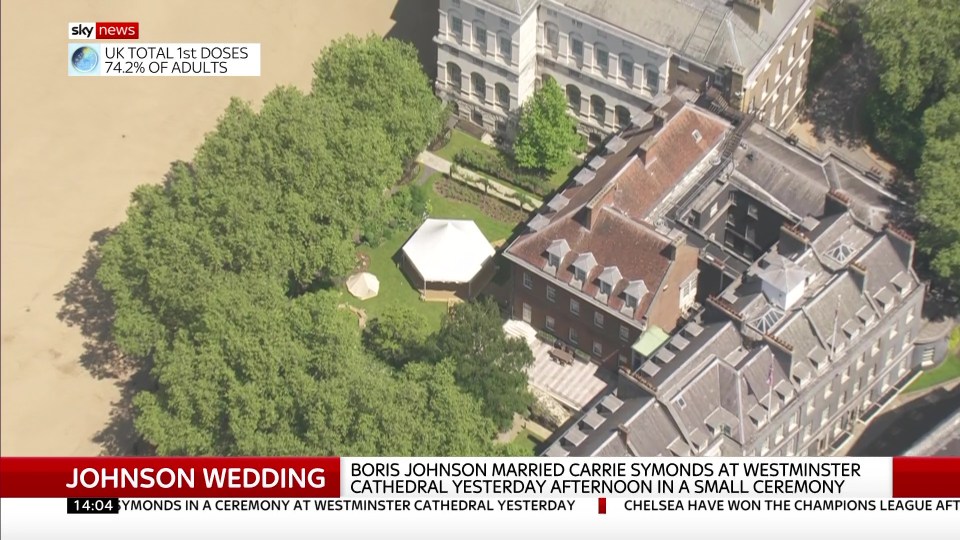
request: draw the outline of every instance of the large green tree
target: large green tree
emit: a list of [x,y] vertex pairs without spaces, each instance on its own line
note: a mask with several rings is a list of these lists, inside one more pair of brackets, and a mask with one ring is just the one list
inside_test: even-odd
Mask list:
[[920,246],[931,258],[931,266],[938,275],[952,283],[954,289],[960,291],[960,94],[952,94],[927,110],[924,116],[923,129],[926,140],[922,163],[917,172],[921,194],[918,210],[922,223]]
[[555,172],[569,163],[571,154],[581,141],[576,131],[576,120],[567,113],[567,104],[564,92],[552,78],[545,78],[545,82],[521,108],[518,133],[513,149],[516,162],[522,167]]
[[368,323],[363,333],[364,344],[372,355],[398,367],[402,366],[423,352],[424,345],[427,339],[427,320],[425,316],[411,307],[404,305],[396,305],[386,310],[379,316]]
[[868,109],[875,139],[886,153],[909,171],[913,171],[919,163],[923,148],[920,126],[924,111],[948,94],[960,92],[960,12],[954,0],[871,0],[865,5],[864,40],[875,54],[879,64],[880,88],[870,99]]
[[948,92],[960,90],[960,13],[955,0],[870,0],[865,7],[865,23],[864,38],[877,55],[881,65],[881,86],[887,94],[895,97],[905,110],[913,111],[932,95],[934,100]]
[[374,34],[363,38],[348,36],[334,42],[323,51],[314,66],[313,94],[320,98],[334,101],[342,105],[341,109],[354,111],[379,123],[389,139],[386,145],[369,145],[367,152],[389,152],[400,161],[412,159],[438,134],[442,125],[444,110],[442,103],[433,96],[429,80],[419,65],[416,48],[411,44],[392,39],[385,40]]
[[439,357],[449,359],[456,364],[455,373],[457,381],[465,390],[483,402],[483,411],[501,430],[512,425],[513,414],[524,411],[534,401],[527,387],[528,379],[525,370],[534,362],[530,348],[521,340],[507,337],[504,333],[498,306],[491,298],[479,300],[457,305],[444,321],[436,339],[436,345]]
[[258,113],[242,101],[233,101],[190,163],[175,164],[163,185],[136,189],[126,220],[104,246],[98,277],[116,305],[113,332],[124,353],[152,360],[154,387],[135,396],[137,431],[162,454],[222,454],[482,455],[500,451],[490,443],[494,424],[481,413],[481,402],[457,386],[452,363],[415,362],[398,371],[364,351],[355,319],[339,307],[339,295],[322,289],[330,278],[345,275],[353,266],[357,240],[369,226],[382,230],[405,209],[420,211],[412,193],[398,203],[388,196],[404,165],[439,129],[440,108],[409,47],[388,40],[347,38],[331,46],[316,64],[318,80],[309,96],[289,87],[270,92]]

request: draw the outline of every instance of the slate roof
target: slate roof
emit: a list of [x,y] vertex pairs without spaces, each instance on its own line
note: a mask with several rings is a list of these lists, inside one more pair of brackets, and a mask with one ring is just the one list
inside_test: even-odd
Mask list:
[[727,62],[752,69],[776,41],[777,37],[787,26],[790,20],[809,0],[776,0],[772,14],[761,8],[760,31],[755,30],[733,13],[727,0],[654,0],[632,1],[590,0],[560,0],[567,6],[629,32],[675,50],[689,59],[720,68]]
[[[769,434],[767,426],[783,408],[804,397],[808,387],[797,382],[794,377],[809,380],[844,355],[841,346],[848,346],[886,319],[872,298],[884,294],[886,302],[900,302],[902,292],[921,285],[910,268],[912,250],[909,243],[895,231],[873,232],[847,214],[820,219],[809,235],[810,247],[794,255],[792,262],[812,275],[801,301],[773,325],[767,333],[793,348],[788,352],[772,346],[761,334],[731,320],[729,314],[710,309],[678,331],[682,340],[665,342],[632,376],[623,375],[616,391],[624,395],[626,383],[656,393],[659,410],[646,403],[630,405],[642,422],[627,422],[627,435],[598,431],[584,439],[577,452],[591,452],[606,456],[624,456],[638,451],[643,455],[683,455],[705,451],[704,439],[711,442],[725,434],[743,446]],[[733,311],[757,314],[768,304],[762,298],[756,264],[723,293],[731,299]],[[830,246],[843,238],[858,252],[850,258],[867,271],[866,289],[850,263],[837,267],[820,263],[823,257],[818,246]],[[666,351],[673,359],[664,363],[655,359]],[[644,440],[644,429],[651,429],[652,440]]]

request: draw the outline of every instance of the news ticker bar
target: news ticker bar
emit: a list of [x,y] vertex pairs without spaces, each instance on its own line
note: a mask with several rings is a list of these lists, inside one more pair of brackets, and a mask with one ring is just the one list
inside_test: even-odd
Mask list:
[[260,76],[260,43],[132,43],[69,43],[67,52],[68,76],[142,77]]
[[0,457],[0,498],[342,498],[346,499],[407,498],[470,499],[507,497],[519,499],[644,497],[650,499],[706,498],[773,499],[810,498],[960,498],[960,458],[721,458],[697,459],[634,458],[610,459],[588,458],[312,458],[308,457],[174,458],[24,458]]

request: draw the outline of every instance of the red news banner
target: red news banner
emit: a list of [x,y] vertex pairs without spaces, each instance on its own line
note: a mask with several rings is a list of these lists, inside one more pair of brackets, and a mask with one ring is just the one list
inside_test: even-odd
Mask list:
[[[18,458],[2,457],[0,461],[0,498],[120,497],[133,498],[341,498],[341,457],[328,457],[152,458]],[[892,496],[896,498],[960,498],[960,458],[898,458],[891,459]]]
[[0,458],[0,498],[67,498],[71,497],[122,498],[339,498],[341,489],[340,458],[279,458],[273,457],[207,458],[13,458]]

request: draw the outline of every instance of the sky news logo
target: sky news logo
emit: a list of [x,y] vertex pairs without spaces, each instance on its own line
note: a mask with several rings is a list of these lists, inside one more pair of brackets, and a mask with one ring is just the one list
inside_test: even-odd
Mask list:
[[75,40],[110,40],[139,39],[139,22],[72,22],[68,24],[68,39]]

